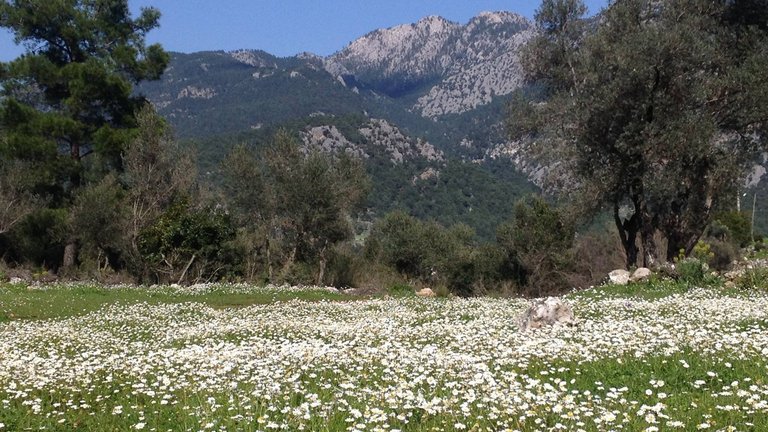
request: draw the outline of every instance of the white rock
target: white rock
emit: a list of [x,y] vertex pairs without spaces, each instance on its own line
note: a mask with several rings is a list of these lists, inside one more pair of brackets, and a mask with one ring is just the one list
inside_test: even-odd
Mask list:
[[626,270],[618,269],[609,273],[608,275],[610,283],[617,285],[628,285],[630,278],[630,273]]
[[644,281],[648,279],[649,279],[652,274],[651,270],[647,268],[643,267],[640,267],[633,272],[630,278],[630,281],[635,282]]
[[536,301],[519,317],[518,322],[519,328],[523,331],[530,329],[540,328],[545,325],[553,325],[558,323],[572,325],[576,323],[573,312],[572,307],[558,298],[550,297],[545,299]]
[[416,292],[416,295],[422,297],[435,297],[436,295],[432,289],[428,288],[424,288]]

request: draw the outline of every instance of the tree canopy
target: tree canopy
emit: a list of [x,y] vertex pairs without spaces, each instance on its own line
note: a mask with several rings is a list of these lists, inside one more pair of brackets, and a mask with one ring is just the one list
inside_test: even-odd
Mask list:
[[15,0],[0,2],[0,25],[13,33],[16,42],[26,47],[26,53],[12,62],[0,64],[0,82],[2,86],[2,104],[0,108],[0,123],[6,130],[8,137],[4,152],[5,156],[48,162],[48,173],[55,176],[51,181],[64,188],[67,182],[81,183],[82,157],[93,153],[100,155],[101,169],[119,167],[121,153],[136,127],[135,114],[145,100],[133,93],[133,86],[141,81],[159,78],[170,58],[158,44],[145,46],[145,34],[158,25],[160,14],[155,8],[144,8],[137,18],[132,18],[126,0]]
[[562,189],[578,190],[584,209],[593,214],[607,207],[612,211],[627,257],[627,267],[637,264],[639,235],[647,266],[658,259],[654,237],[658,231],[667,241],[667,259],[678,255],[680,250],[690,253],[718,207],[732,198],[759,151],[765,147],[765,128],[768,117],[768,85],[763,76],[768,67],[766,1],[672,0],[668,1],[626,0],[614,2],[597,18],[585,22],[583,2],[572,0],[545,0],[535,17],[541,33],[525,48],[527,78],[542,85],[545,97],[537,101],[516,101],[511,111],[510,126],[514,137],[528,136],[533,142],[531,148],[553,167],[553,177]]
[[[145,80],[159,79],[170,58],[160,45],[145,45],[145,35],[159,24],[160,11],[145,7],[137,17],[132,17],[126,0],[13,0],[0,2],[0,26],[13,34],[16,43],[24,47],[27,52],[9,63],[0,63],[0,128],[6,136],[0,143],[0,158],[3,166],[24,166],[26,171],[36,173],[34,184],[24,188],[25,192],[45,201],[50,209],[60,211],[76,202],[76,193],[82,187],[100,182],[110,172],[122,170],[122,154],[137,133],[137,113],[147,101],[134,93],[134,85]],[[63,260],[65,268],[75,263],[77,239],[88,237],[75,228],[69,236]]]
[[296,261],[318,265],[316,283],[323,283],[326,265],[332,248],[337,244],[353,237],[351,215],[361,208],[369,189],[369,181],[361,160],[353,158],[344,153],[331,155],[310,149],[302,148],[290,134],[283,130],[277,133],[270,144],[256,153],[244,146],[235,147],[222,164],[223,186],[232,211],[248,229],[255,231],[262,240],[257,242],[264,249],[268,277],[272,279],[273,248],[281,243],[287,251],[283,264],[283,273],[289,271]]

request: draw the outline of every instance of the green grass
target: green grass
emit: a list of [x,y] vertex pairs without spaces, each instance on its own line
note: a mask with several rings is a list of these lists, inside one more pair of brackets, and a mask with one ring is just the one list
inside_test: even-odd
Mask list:
[[[575,300],[619,299],[652,301],[675,295],[681,295],[687,293],[696,288],[703,288],[722,296],[731,297],[741,297],[751,295],[754,291],[768,288],[768,271],[764,279],[762,270],[755,272],[747,272],[745,278],[735,287],[729,288],[724,286],[724,281],[718,278],[710,277],[703,283],[697,284],[669,279],[654,279],[643,282],[630,283],[626,285],[614,285],[610,284],[599,286],[585,290],[575,291],[566,297]],[[748,278],[752,283],[743,281]]]
[[312,301],[345,301],[360,298],[342,294],[321,290],[289,291],[263,289],[245,290],[248,292],[234,292],[230,290],[213,288],[211,292],[201,294],[195,293],[185,293],[168,288],[154,289],[143,289],[139,287],[105,287],[94,284],[76,284],[64,287],[49,286],[42,289],[32,288],[22,284],[0,284],[0,323],[12,320],[31,320],[54,319],[83,315],[95,311],[112,304],[134,304],[138,303],[159,304],[193,302],[199,302],[215,308],[231,308],[293,300]]
[[[531,406],[526,417],[509,417],[509,425],[524,431],[549,430],[559,424],[570,430],[598,431],[611,429],[607,423],[595,424],[593,420],[612,410],[621,413],[611,425],[623,424],[623,430],[640,431],[655,424],[663,430],[675,430],[664,426],[669,421],[681,420],[685,425],[681,430],[694,431],[700,424],[709,423],[714,431],[731,426],[757,431],[768,430],[768,415],[750,409],[743,396],[736,396],[739,389],[748,393],[751,385],[765,385],[768,372],[764,362],[708,358],[694,353],[681,353],[671,356],[638,359],[629,357],[582,363],[557,361],[530,365],[527,369],[512,369],[508,371],[542,381],[547,385],[568,388],[572,400],[550,401],[540,406]],[[275,403],[263,397],[232,399],[231,394],[182,391],[170,392],[169,405],[160,405],[157,397],[127,392],[136,382],[133,377],[115,377],[111,385],[94,386],[81,393],[68,393],[66,398],[42,390],[26,396],[25,400],[39,399],[40,411],[57,414],[47,418],[31,415],[30,407],[13,400],[1,407],[0,420],[7,430],[41,429],[59,431],[79,430],[92,431],[106,430],[121,431],[136,430],[136,424],[146,423],[159,431],[201,430],[211,423],[216,425],[208,429],[253,431],[262,430],[272,421],[311,431],[335,431],[350,430],[353,409],[366,414],[366,407],[352,399],[337,399],[338,377],[327,373],[312,378],[304,371],[297,380],[308,383],[304,388],[326,407],[332,407],[327,417],[304,422],[294,413],[269,409]],[[450,415],[435,415],[414,406],[384,409],[390,416],[401,415],[409,421],[389,421],[390,427],[406,431],[460,430],[454,426],[458,420]],[[491,422],[482,403],[470,405],[468,430],[492,430],[498,419]],[[380,367],[361,371],[361,385],[374,385],[381,380]],[[451,390],[442,386],[445,382],[439,382],[436,389],[425,384],[420,390],[433,397],[451,398]],[[297,393],[277,402],[283,406],[298,408],[309,401],[304,394]],[[601,404],[601,412],[586,414],[585,407]],[[237,395],[250,394],[251,388],[239,387]],[[658,403],[664,405],[657,413],[650,409]],[[122,407],[120,415],[113,413],[117,406]],[[655,419],[649,422],[648,414],[653,414]]]
[[[744,396],[737,395],[740,390],[751,395],[750,386],[764,386],[768,380],[768,368],[765,362],[752,359],[714,358],[691,352],[683,352],[672,355],[637,358],[630,356],[584,363],[556,362],[534,364],[525,372],[529,375],[550,383],[555,386],[563,382],[575,397],[573,405],[588,405],[593,401],[600,400],[605,405],[628,415],[623,426],[624,430],[640,431],[651,425],[639,412],[643,405],[650,406],[661,403],[664,407],[662,412],[673,420],[685,420],[685,430],[697,430],[697,425],[709,422],[712,428],[718,430],[728,425],[742,427],[751,424],[746,430],[768,430],[768,417],[763,413],[749,408]],[[561,422],[568,425],[568,407],[566,403],[561,413],[548,415],[549,427]],[[656,415],[656,421],[661,420],[660,430],[668,430],[663,426],[666,421]]]

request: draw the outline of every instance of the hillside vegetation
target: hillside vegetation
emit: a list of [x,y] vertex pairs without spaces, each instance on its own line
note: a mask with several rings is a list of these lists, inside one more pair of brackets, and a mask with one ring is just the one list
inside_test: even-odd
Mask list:
[[159,24],[159,11],[152,7],[133,19],[124,1],[115,0],[111,14],[82,2],[53,5],[42,14],[32,3],[1,3],[0,23],[30,48],[26,55],[1,66],[0,146],[0,248],[4,278],[27,281],[92,278],[100,281],[191,284],[219,281],[329,285],[374,290],[429,288],[466,297],[486,294],[539,296],[597,284],[613,269],[646,265],[660,271],[693,259],[701,270],[729,271],[745,249],[765,249],[754,217],[733,208],[755,161],[765,149],[768,96],[762,74],[768,64],[766,13],[752,3],[671,2],[655,8],[640,0],[613,5],[596,19],[585,19],[583,3],[572,0],[545,0],[532,22],[510,12],[484,13],[463,24],[431,16],[413,24],[372,31],[328,58],[307,53],[284,59],[256,50],[171,54],[144,41],[145,34]]

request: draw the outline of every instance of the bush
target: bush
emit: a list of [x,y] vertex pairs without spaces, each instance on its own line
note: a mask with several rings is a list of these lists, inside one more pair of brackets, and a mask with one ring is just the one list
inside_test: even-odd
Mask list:
[[695,258],[700,261],[708,263],[709,261],[714,259],[715,255],[712,251],[709,244],[705,241],[699,240],[694,247],[691,253],[691,257]]
[[66,209],[40,209],[30,214],[9,233],[9,241],[10,249],[7,258],[18,261],[55,270],[60,266],[68,232],[68,217]]
[[220,278],[223,274],[230,273],[233,265],[231,254],[227,253],[236,233],[228,215],[211,208],[198,209],[192,208],[184,201],[179,201],[170,207],[157,222],[141,233],[139,240],[139,249],[146,264],[157,280],[165,282],[180,282],[194,275],[196,280],[203,279]]
[[729,242],[716,240],[710,240],[709,244],[711,252],[711,256],[708,262],[709,266],[715,270],[722,271],[731,269],[733,262],[739,258],[739,250],[735,245]]
[[307,262],[297,261],[280,273],[280,282],[290,285],[314,285],[316,280],[316,270],[312,264]]
[[391,286],[387,289],[387,294],[394,297],[408,297],[415,296],[415,289],[410,285],[403,283],[398,283]]
[[676,266],[676,271],[678,280],[687,284],[697,286],[704,283],[708,273],[708,265],[697,258],[689,257],[677,261]]
[[497,242],[506,252],[515,282],[524,289],[525,295],[538,296],[562,293],[572,288],[572,276],[578,273],[573,245],[575,230],[557,209],[549,205],[540,196],[520,201],[515,205],[515,215],[513,221],[500,225],[497,231]]
[[755,267],[757,268],[747,269],[737,281],[737,287],[747,290],[752,289],[758,289],[764,291],[768,289],[768,268],[762,267]]
[[379,261],[401,273],[412,277],[423,278],[427,277],[430,273],[429,269],[432,258],[432,251],[429,244],[431,240],[425,230],[424,223],[400,210],[388,214],[374,224],[371,234],[366,243],[365,256],[372,261]]
[[751,241],[751,221],[749,216],[742,212],[731,211],[720,213],[714,217],[714,221],[710,226],[708,230],[708,235],[722,241],[730,241],[742,248],[747,246]]
[[399,210],[388,214],[374,225],[371,235],[366,242],[365,255],[370,261],[381,263],[394,269],[407,278],[413,278],[422,283],[431,286],[444,285],[455,294],[465,296],[471,295],[476,276],[474,263],[472,258],[474,231],[466,225],[459,224],[447,229],[436,222],[423,222]]
[[335,287],[340,288],[359,287],[360,283],[361,275],[364,271],[365,263],[361,256],[349,246],[338,247],[333,250],[330,257],[326,271],[328,284]]

